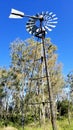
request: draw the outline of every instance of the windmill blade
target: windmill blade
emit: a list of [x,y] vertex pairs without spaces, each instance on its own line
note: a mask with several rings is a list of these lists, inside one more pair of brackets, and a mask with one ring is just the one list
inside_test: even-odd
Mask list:
[[47,23],[52,24],[57,24],[59,22],[57,21],[51,21],[53,22],[48,21]]
[[49,13],[50,12],[46,11],[45,15],[48,15]]
[[26,27],[26,30],[31,33],[33,33],[31,34],[35,33],[37,28],[35,24],[32,28],[30,27]]
[[32,26],[30,27],[26,27],[27,30],[31,29],[31,31],[33,27]]
[[29,31],[29,34],[32,34],[32,31]]
[[53,13],[54,12],[50,12],[49,15],[52,15]]
[[11,9],[11,13],[9,17],[10,18],[23,18],[24,17],[24,13],[15,9]]
[[29,28],[34,26],[36,24],[31,25],[30,23],[30,25],[26,25],[26,28]]
[[52,29],[46,26],[45,27],[48,31],[52,31]]
[[36,23],[33,21],[29,21],[26,23],[27,25],[34,24]]
[[48,19],[48,22],[56,21],[58,18],[57,17],[55,18]]
[[42,15],[44,15],[44,11],[42,11]]
[[59,18],[56,17],[54,18],[53,19],[53,20],[57,20]]
[[51,24],[47,24],[48,28],[49,27],[55,28],[56,26]]
[[52,17],[55,17],[56,15],[57,14],[53,14]]

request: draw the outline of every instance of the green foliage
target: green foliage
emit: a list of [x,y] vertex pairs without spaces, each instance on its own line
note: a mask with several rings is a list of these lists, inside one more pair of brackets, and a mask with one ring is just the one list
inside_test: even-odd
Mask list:
[[[70,107],[70,110],[72,110],[73,106],[71,101],[69,105],[69,101],[68,100],[57,101],[57,109],[60,115],[60,116],[68,116],[68,107]],[[70,106],[69,106],[70,105]]]

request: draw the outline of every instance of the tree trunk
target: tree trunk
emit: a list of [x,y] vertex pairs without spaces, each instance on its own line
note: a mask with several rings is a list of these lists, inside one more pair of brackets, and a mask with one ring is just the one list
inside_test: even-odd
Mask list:
[[68,122],[70,126],[70,101],[68,101]]

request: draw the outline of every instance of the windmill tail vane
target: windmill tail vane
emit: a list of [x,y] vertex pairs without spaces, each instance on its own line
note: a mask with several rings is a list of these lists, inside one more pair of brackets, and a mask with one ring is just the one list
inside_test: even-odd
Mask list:
[[[34,16],[26,15],[22,12],[12,8],[11,11],[11,15],[10,13],[9,18],[13,18],[22,19],[24,17],[26,17],[34,19],[38,19],[38,17]],[[40,19],[40,18],[39,17],[39,19]]]
[[24,17],[24,13],[22,12],[12,8],[11,11],[11,15],[10,13],[9,18],[18,18],[22,19]]

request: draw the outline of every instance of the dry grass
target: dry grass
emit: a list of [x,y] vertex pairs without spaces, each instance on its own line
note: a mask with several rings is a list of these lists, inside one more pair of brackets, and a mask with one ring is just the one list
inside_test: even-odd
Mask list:
[[[29,124],[28,126],[24,126],[24,130],[52,130],[51,123],[52,122],[49,122],[44,125],[46,126],[42,125],[41,127],[37,124],[33,125],[35,124]],[[57,124],[58,130],[73,130],[73,120],[72,118],[71,122],[69,126],[68,119],[65,119],[57,121]],[[8,127],[0,128],[0,130],[22,130],[22,127],[20,127],[17,129],[13,127],[9,126]]]
[[10,126],[8,127],[0,128],[0,130],[18,130],[15,128]]

